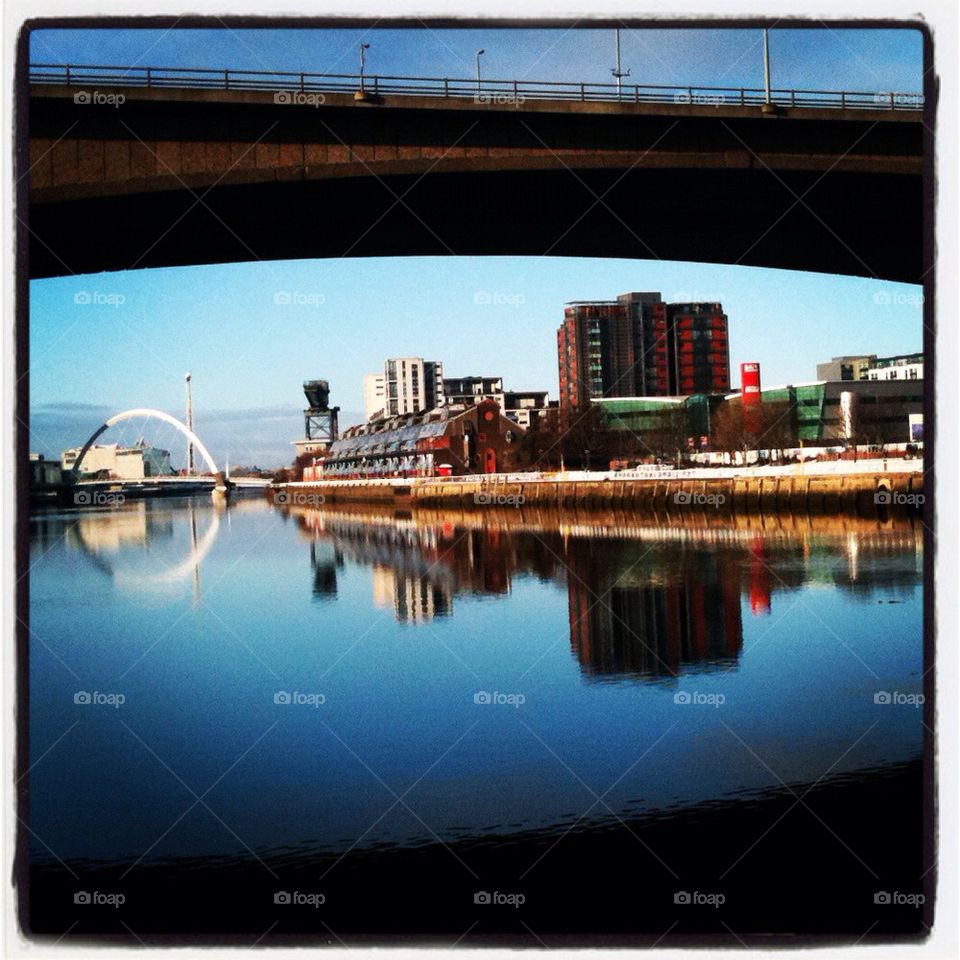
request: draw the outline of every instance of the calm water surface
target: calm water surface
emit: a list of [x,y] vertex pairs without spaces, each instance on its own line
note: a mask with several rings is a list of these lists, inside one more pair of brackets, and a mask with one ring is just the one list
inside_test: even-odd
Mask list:
[[[922,572],[921,535],[913,527],[842,521],[733,528],[705,524],[537,515],[516,511],[398,516],[357,509],[278,509],[264,500],[239,500],[225,512],[202,499],[129,503],[120,509],[41,513],[31,518],[30,643],[31,859],[35,865],[199,863],[245,857],[277,862],[333,854],[412,849],[594,829],[754,798],[790,785],[859,778],[917,763],[922,749]],[[744,850],[757,839],[756,828],[743,830]]]

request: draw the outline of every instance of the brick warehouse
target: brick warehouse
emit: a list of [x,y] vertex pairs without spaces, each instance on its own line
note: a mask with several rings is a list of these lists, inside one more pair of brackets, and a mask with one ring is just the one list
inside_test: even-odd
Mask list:
[[349,428],[333,443],[325,460],[316,469],[304,473],[304,479],[354,479],[358,478],[451,476],[490,473],[502,470],[510,446],[524,429],[505,417],[496,401],[485,400],[476,404],[465,406],[446,405],[418,413],[384,418]]

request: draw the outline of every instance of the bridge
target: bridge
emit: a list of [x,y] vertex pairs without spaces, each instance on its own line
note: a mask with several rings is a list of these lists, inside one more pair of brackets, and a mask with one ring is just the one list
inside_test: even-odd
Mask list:
[[[233,484],[218,467],[207,449],[194,431],[172,416],[164,412],[148,408],[135,408],[116,414],[108,419],[92,433],[81,449],[71,469],[72,479],[75,484],[80,475],[80,467],[87,453],[99,437],[115,424],[126,420],[146,418],[159,420],[175,428],[197,449],[214,478],[213,492],[227,493]],[[196,483],[196,478],[168,478],[173,483]],[[151,484],[158,482],[159,478],[151,478]]]
[[19,165],[29,173],[29,268],[31,277],[199,263],[351,256],[476,254],[606,256],[729,263],[849,274],[917,283],[933,260],[923,244],[923,185],[931,159],[921,96],[915,93],[775,90],[706,88],[393,77],[33,64],[29,76],[29,156]]

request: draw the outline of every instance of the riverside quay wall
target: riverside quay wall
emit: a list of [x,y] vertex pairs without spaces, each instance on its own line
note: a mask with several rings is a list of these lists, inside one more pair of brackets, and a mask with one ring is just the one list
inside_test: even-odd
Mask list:
[[430,479],[308,482],[277,485],[269,489],[271,498],[279,505],[302,506],[353,502],[403,508],[553,507],[558,508],[633,510],[641,513],[682,515],[692,510],[733,515],[761,513],[840,514],[869,517],[891,513],[922,514],[924,501],[923,475],[919,470],[871,474],[863,472],[822,475],[783,474],[770,476],[689,477],[677,476],[620,479],[614,474],[597,479],[573,478],[527,479],[523,475]]

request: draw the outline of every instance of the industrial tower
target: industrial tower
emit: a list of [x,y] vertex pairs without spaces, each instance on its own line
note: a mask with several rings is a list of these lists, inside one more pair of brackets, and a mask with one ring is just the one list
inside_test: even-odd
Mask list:
[[304,381],[303,388],[309,407],[304,410],[305,424],[305,439],[318,446],[323,445],[325,451],[338,437],[338,417],[339,407],[329,407],[329,385],[327,380]]

